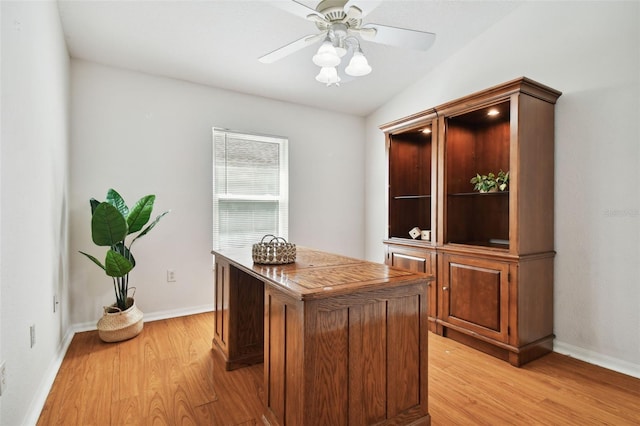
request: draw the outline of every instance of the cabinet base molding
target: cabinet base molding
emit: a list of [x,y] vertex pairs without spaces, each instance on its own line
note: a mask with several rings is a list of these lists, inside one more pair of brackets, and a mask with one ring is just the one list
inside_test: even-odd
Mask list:
[[216,340],[212,338],[212,349],[217,352],[223,359],[226,372],[227,371],[231,371],[236,369],[245,367],[256,364],[262,363],[264,357],[262,352],[252,354],[245,356],[243,356],[230,360],[226,356],[224,348],[217,344]]
[[513,347],[508,348],[503,345],[498,346],[494,343],[487,342],[465,333],[443,325],[442,330],[442,335],[457,341],[468,346],[510,363],[512,365],[518,367],[543,356],[553,351],[553,335],[544,338],[519,348]]

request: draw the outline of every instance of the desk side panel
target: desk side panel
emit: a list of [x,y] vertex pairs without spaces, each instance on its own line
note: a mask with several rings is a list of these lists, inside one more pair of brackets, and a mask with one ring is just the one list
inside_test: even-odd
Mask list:
[[305,425],[304,401],[305,393],[303,386],[305,375],[303,362],[304,346],[303,319],[304,307],[303,302],[294,299],[280,291],[274,290],[272,286],[266,285],[264,300],[264,362],[265,404],[266,410],[265,419],[269,425]]
[[410,423],[414,422],[428,424],[427,389],[427,332],[426,301],[427,287],[426,283],[383,289],[311,302],[305,305],[305,369],[308,373],[305,385],[307,398],[305,402],[305,424],[340,424],[359,425],[378,424],[385,425]]
[[214,329],[213,344],[215,350],[216,345],[224,356],[226,361],[229,355],[227,338],[229,330],[228,326],[229,318],[229,264],[225,259],[216,257],[215,262],[214,287]]

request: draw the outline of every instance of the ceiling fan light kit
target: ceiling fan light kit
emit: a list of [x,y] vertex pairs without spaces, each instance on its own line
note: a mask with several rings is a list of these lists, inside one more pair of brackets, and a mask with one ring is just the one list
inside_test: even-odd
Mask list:
[[[316,76],[316,80],[329,86],[333,84],[338,85],[341,79],[338,75],[338,71],[336,67],[341,63],[341,50],[343,53],[343,57],[350,48],[354,52],[348,66],[344,69],[345,73],[353,77],[365,76],[370,73],[372,69],[362,51],[356,38],[352,36],[346,37],[334,37],[332,42],[328,34],[327,37],[318,50],[312,59],[315,64],[321,67],[320,73]],[[343,46],[340,48],[335,48],[334,43]]]
[[322,0],[314,10],[294,0],[273,2],[272,4],[290,13],[313,22],[321,32],[305,36],[258,59],[264,63],[271,63],[322,39],[322,44],[312,58],[313,63],[322,68],[316,76],[316,80],[328,86],[337,85],[342,81],[337,68],[345,63],[341,60],[349,51],[353,52],[350,61],[343,71],[352,78],[368,75],[372,69],[360,46],[359,36],[367,41],[417,50],[427,50],[435,41],[435,34],[421,31],[393,27],[376,24],[368,24],[363,28],[361,19],[378,6],[382,1],[364,0],[360,6],[354,5],[361,0]]
[[327,36],[312,59],[315,64],[321,67],[333,67],[338,66],[341,60],[336,49],[331,41],[328,36]]
[[369,65],[367,60],[360,48],[354,52],[354,53],[349,64],[345,69],[345,71],[348,75],[357,77],[367,75],[372,71],[372,67]]
[[322,67],[319,73],[316,77],[317,81],[327,85],[328,86],[333,85],[331,84],[339,85],[341,79],[338,75],[336,67]]

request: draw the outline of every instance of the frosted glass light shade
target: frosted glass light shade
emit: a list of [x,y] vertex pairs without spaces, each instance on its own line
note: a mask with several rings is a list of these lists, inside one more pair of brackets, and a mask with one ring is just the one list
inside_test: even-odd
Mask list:
[[321,67],[333,67],[337,66],[340,62],[340,58],[335,48],[330,40],[325,40],[320,47],[317,52],[312,59],[315,64]]
[[345,69],[345,71],[348,75],[357,77],[367,75],[372,71],[372,67],[368,63],[367,59],[361,51],[356,51],[351,59],[349,65]]
[[319,73],[316,77],[316,80],[327,85],[335,84],[339,83],[341,79],[338,75],[335,67],[322,67]]

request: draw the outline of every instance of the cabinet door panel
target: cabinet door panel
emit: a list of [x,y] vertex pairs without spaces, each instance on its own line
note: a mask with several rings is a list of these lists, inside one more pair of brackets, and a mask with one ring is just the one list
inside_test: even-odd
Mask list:
[[412,271],[426,273],[428,269],[427,260],[426,258],[413,256],[401,253],[393,252],[391,254],[392,258],[391,265],[400,268]]
[[449,315],[458,318],[475,323],[498,332],[500,328],[500,271],[457,264],[450,264],[450,284],[449,288],[450,300]]
[[391,266],[415,272],[431,274],[431,275],[435,274],[434,263],[435,252],[425,249],[412,249],[388,244],[386,249],[387,251],[387,256],[386,263]]
[[[414,249],[398,246],[388,243],[386,248],[387,252],[386,263],[391,266],[396,267],[414,272],[426,273],[430,275],[436,275],[436,257],[435,250],[423,249]],[[435,282],[428,282],[428,289],[427,313],[429,320],[429,330],[436,333],[441,334],[438,330],[436,323],[438,300],[437,287]]]
[[214,304],[215,308],[214,315],[214,342],[219,346],[226,356],[228,356],[228,347],[229,317],[229,312],[228,308],[229,300],[229,264],[225,261],[216,259],[215,264],[214,297]]
[[509,267],[507,263],[449,255],[445,255],[444,277],[442,290],[443,294],[443,302],[444,320],[450,324],[460,326],[481,335],[505,342],[508,342],[508,312],[509,304],[508,273]]
[[[234,342],[236,347],[233,347],[234,354],[240,357],[264,352],[263,351],[264,338],[263,315],[262,310],[248,309],[242,309],[237,311],[237,315],[234,317],[233,332],[237,337]],[[231,267],[229,275],[233,274],[235,282],[237,282],[229,297],[235,299],[233,303],[238,306],[247,306],[260,307],[264,306],[264,286],[263,282],[256,278],[247,274],[243,273],[235,267]]]

